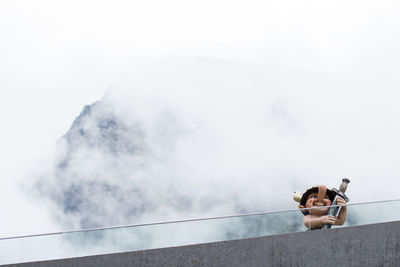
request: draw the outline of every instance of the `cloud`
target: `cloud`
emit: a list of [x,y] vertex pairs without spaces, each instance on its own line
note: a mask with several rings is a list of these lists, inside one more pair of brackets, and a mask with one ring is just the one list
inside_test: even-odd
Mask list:
[[[239,210],[268,210],[292,207],[291,194],[293,189],[301,190],[318,183],[337,186],[342,175],[351,178],[349,193],[352,201],[397,198],[397,152],[398,148],[397,103],[398,21],[396,1],[376,5],[376,1],[323,3],[316,1],[301,3],[292,0],[281,4],[252,1],[244,3],[233,1],[203,2],[201,6],[184,1],[133,3],[118,1],[110,5],[104,1],[57,4],[47,1],[27,3],[1,2],[2,33],[0,55],[4,60],[0,63],[2,88],[6,88],[7,96],[2,98],[2,119],[12,130],[1,133],[7,150],[1,159],[17,161],[25,154],[34,155],[16,165],[26,168],[25,161],[33,162],[35,152],[47,146],[64,133],[81,106],[95,100],[108,88],[112,88],[85,124],[91,138],[102,142],[92,144],[88,141],[74,149],[60,145],[60,159],[70,157],[68,172],[49,170],[42,185],[52,197],[67,188],[89,198],[75,199],[70,209],[87,201],[101,204],[101,211],[93,210],[91,205],[81,206],[86,214],[119,211],[124,215],[126,201],[132,201],[142,206],[139,199],[140,193],[157,203],[166,203],[153,217],[141,217],[142,220],[235,212]],[[131,146],[118,147],[119,154],[109,150],[114,144],[102,139],[102,134],[112,134],[114,130],[126,141],[117,145],[133,142]],[[118,128],[98,130],[97,124],[103,115],[118,118]],[[75,226],[84,225],[79,214],[69,213],[66,219],[61,209],[59,217]],[[178,207],[174,202],[190,203],[191,210],[176,214],[166,208],[170,205]],[[139,193],[123,183],[125,177],[138,177],[133,182],[149,189]],[[25,185],[35,175],[27,169],[19,180]],[[171,185],[170,193],[179,191],[180,200],[172,199],[162,189]],[[130,218],[121,215],[108,223],[120,222]],[[74,190],[74,183],[83,183],[85,187]],[[122,196],[114,196],[115,188],[122,189]],[[103,222],[99,215],[92,223],[97,225]],[[137,150],[141,156],[129,155],[130,150]],[[147,169],[138,171],[144,164]],[[191,204],[187,197],[195,199]]]
[[[47,195],[60,207],[60,219],[72,227],[88,227],[211,216],[236,213],[295,208],[291,197],[294,189],[304,190],[314,184],[326,184],[330,187],[338,186],[342,177],[348,176],[352,181],[349,187],[350,197],[355,201],[384,199],[389,196],[396,197],[397,191],[376,192],[376,185],[371,183],[380,166],[394,164],[392,157],[381,159],[376,153],[396,153],[389,148],[394,140],[380,135],[392,129],[392,111],[397,108],[389,98],[385,100],[386,109],[381,109],[383,104],[376,103],[377,93],[370,88],[362,87],[359,82],[348,78],[339,79],[336,74],[321,74],[302,70],[286,74],[293,79],[278,82],[253,71],[254,67],[235,61],[201,59],[193,61],[170,61],[131,75],[132,79],[122,87],[112,89],[98,102],[86,107],[60,142],[59,164],[42,184],[42,194]],[[394,187],[397,183],[393,174],[380,180]],[[280,72],[270,70],[267,77],[275,77]],[[380,88],[387,93],[396,94],[389,88]],[[373,130],[379,124],[383,132]],[[364,164],[371,161],[376,162],[377,166]]]

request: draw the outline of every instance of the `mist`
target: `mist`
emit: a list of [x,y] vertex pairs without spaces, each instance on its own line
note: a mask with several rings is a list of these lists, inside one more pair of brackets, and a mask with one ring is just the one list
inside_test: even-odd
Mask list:
[[[56,203],[54,212],[65,227],[81,228],[216,216],[232,214],[297,208],[291,196],[294,190],[304,190],[316,184],[326,184],[330,187],[337,187],[344,176],[351,179],[348,195],[356,202],[397,198],[395,171],[386,176],[384,169],[395,164],[393,125],[398,107],[394,104],[394,98],[383,98],[384,94],[397,94],[390,88],[382,88],[379,92],[365,85],[365,81],[354,80],[349,77],[298,70],[287,80],[275,79],[282,72],[271,70],[260,71],[257,65],[242,64],[237,61],[202,60],[165,62],[132,74],[131,79],[122,86],[109,89],[102,99],[85,108],[64,137],[60,139],[57,163],[39,182],[40,194]],[[390,186],[383,191],[378,190],[374,180],[379,173],[380,182]],[[376,102],[380,97],[384,103]]]
[[109,4],[105,1],[73,1],[61,4],[50,1],[24,2],[4,1],[1,5],[1,88],[4,93],[0,107],[5,130],[1,132],[2,148],[2,203],[14,203],[2,209],[8,220],[2,222],[4,233],[18,234],[27,230],[64,229],[220,215],[236,213],[296,208],[292,195],[294,190],[303,191],[317,183],[336,188],[344,176],[350,179],[348,194],[352,203],[398,198],[398,175],[397,159],[399,128],[398,86],[399,4],[393,1],[322,2],[318,1],[270,3],[263,1],[203,1],[201,5],[182,1],[136,3],[121,1]]

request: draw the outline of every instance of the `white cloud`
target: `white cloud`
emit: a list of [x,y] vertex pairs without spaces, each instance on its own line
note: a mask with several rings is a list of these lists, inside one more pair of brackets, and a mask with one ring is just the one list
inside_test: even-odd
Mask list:
[[[138,116],[151,116],[152,107],[171,108],[188,129],[205,132],[192,144],[201,154],[192,153],[191,157],[203,160],[209,166],[195,171],[208,176],[213,170],[221,177],[230,173],[232,188],[241,186],[243,177],[250,179],[249,191],[255,196],[263,194],[271,185],[257,186],[264,174],[277,183],[273,187],[297,190],[320,182],[335,187],[343,175],[353,179],[349,187],[353,202],[397,197],[397,184],[396,152],[398,148],[397,71],[399,34],[398,3],[394,1],[323,2],[319,1],[268,3],[264,1],[141,1],[70,1],[63,3],[51,1],[2,1],[0,9],[0,86],[2,94],[0,102],[0,118],[4,125],[1,134],[1,161],[7,163],[1,172],[3,195],[20,205],[21,214],[29,214],[34,208],[18,196],[23,196],[14,183],[28,183],[37,172],[36,158],[47,158],[46,154],[51,154],[52,145],[68,128],[82,106],[98,99],[109,88],[135,89]],[[2,229],[2,235],[21,232],[9,226],[22,217],[4,208],[1,213],[13,214]],[[184,145],[176,149],[182,156],[189,152]],[[151,90],[161,88],[155,96],[141,90]],[[246,195],[242,200],[254,204],[258,199],[250,200]],[[239,161],[243,164],[236,172],[232,169]],[[280,177],[291,177],[289,185]],[[212,158],[204,157],[213,150]],[[156,101],[150,107],[148,101]],[[180,73],[187,78],[177,77]]]

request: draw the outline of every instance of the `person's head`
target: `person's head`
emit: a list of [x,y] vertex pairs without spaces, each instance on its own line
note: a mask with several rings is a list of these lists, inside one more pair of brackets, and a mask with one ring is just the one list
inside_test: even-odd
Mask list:
[[310,214],[315,215],[324,215],[328,213],[329,208],[320,208],[326,206],[330,206],[335,196],[335,193],[327,188],[325,185],[318,185],[320,186],[315,186],[307,190],[302,196],[300,202],[299,208],[318,208],[306,211],[302,211],[304,215]]

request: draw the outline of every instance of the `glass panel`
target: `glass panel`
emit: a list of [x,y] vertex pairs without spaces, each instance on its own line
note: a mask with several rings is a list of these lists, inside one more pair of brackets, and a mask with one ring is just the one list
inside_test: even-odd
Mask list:
[[303,216],[299,210],[285,212],[256,215],[228,218],[216,220],[215,224],[216,226],[216,236],[215,241],[221,241],[256,237],[297,232],[307,230],[303,225]]
[[352,205],[348,206],[348,214],[346,222],[343,226],[351,226],[371,224],[377,223],[381,223],[395,221],[400,221],[400,201],[389,201],[387,202],[381,202],[364,204]]
[[21,238],[16,238],[12,239],[6,239],[0,240],[0,265],[4,264],[19,263],[21,262]]
[[69,246],[73,249],[72,253],[78,256],[93,255],[114,253],[119,252],[118,244],[119,232],[119,228],[112,229],[94,230],[82,232],[66,233],[63,235],[64,243],[68,243]]
[[194,244],[212,242],[215,240],[214,235],[214,223],[210,220],[203,221],[195,221],[175,223],[163,224],[135,227],[127,227],[120,230],[120,235],[119,242],[121,251],[129,251],[176,246],[180,246],[190,244]]
[[91,255],[113,253],[118,252],[118,229],[108,229],[104,230],[99,230],[79,232],[75,232],[60,234],[31,237],[22,238],[22,256],[21,258],[22,262],[67,258]]
[[[184,222],[164,223],[148,225],[132,226],[111,229],[91,230],[58,234],[47,234],[20,238],[0,239],[0,264],[67,258],[121,252],[204,243],[281,234],[300,232],[308,230],[303,225],[303,216],[299,210],[292,211],[236,216],[221,218],[188,221]],[[383,202],[349,205],[347,219],[344,227],[394,221],[400,221],[400,200]]]

